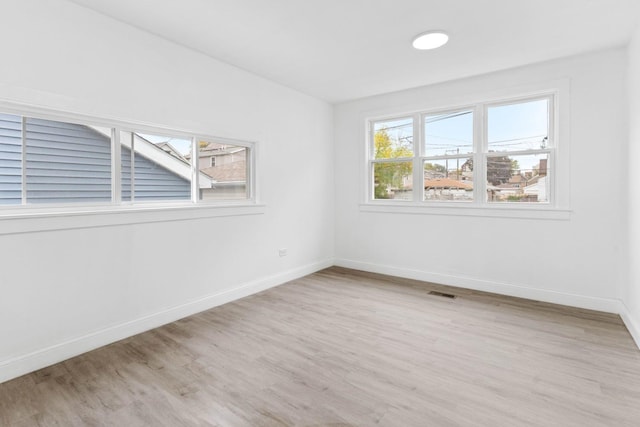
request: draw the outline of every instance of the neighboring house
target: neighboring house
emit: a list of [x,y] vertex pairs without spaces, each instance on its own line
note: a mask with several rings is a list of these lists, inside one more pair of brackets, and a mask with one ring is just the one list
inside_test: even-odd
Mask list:
[[502,201],[507,200],[529,202],[547,201],[548,188],[547,169],[547,159],[541,159],[537,168],[526,172],[524,174],[520,173],[511,176],[508,182],[495,186],[489,185],[487,189],[489,193],[490,200],[497,201]]
[[[201,145],[199,151],[198,167],[200,171],[208,176],[214,181],[210,188],[201,188],[201,196],[203,200],[212,199],[223,199],[246,198],[247,163],[247,148],[245,147],[212,142]],[[190,161],[190,155],[186,155],[185,158]]]
[[548,183],[547,176],[536,176],[526,184],[528,185],[524,189],[525,194],[535,198],[535,201],[547,201],[548,188],[547,187]]
[[473,187],[472,183],[450,178],[439,178],[435,179],[424,179],[425,199],[428,200],[432,199],[441,200],[473,200]]
[[160,142],[153,144],[157,147],[161,149],[167,153],[183,161],[187,162],[187,159],[174,147],[168,142]]
[[[109,202],[111,198],[111,142],[109,136],[95,127],[31,118],[24,118],[24,139],[22,133],[22,117],[2,114],[0,118],[0,204],[13,205],[22,203],[22,187],[23,165],[26,179],[26,197],[28,203],[99,202]],[[166,151],[166,147],[159,147],[135,134],[134,147],[135,200],[187,200],[191,198],[190,167],[186,160]],[[126,201],[131,199],[131,151],[123,142],[122,151],[122,199]],[[212,180],[201,174],[201,186],[211,187]],[[22,153],[23,138],[25,142],[25,156],[23,164]]]

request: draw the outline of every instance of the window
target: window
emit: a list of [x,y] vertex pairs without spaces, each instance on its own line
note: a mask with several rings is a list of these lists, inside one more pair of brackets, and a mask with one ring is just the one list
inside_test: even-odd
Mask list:
[[427,204],[449,202],[459,205],[549,205],[553,199],[551,180],[554,176],[555,141],[553,133],[554,95],[497,103],[483,103],[467,107],[435,112],[418,113],[402,117],[370,121],[369,131],[369,200],[409,201]]
[[230,145],[227,141],[217,141],[179,133],[172,135],[141,132],[110,126],[102,126],[72,121],[62,121],[0,113],[0,206],[94,204],[137,204],[149,201],[186,202],[200,203],[209,201],[248,200],[252,198],[249,169],[252,164],[250,143]]
[[548,203],[550,199],[549,166],[553,143],[550,130],[550,97],[487,107],[487,149],[485,162],[487,166],[486,183],[488,201],[494,203],[527,202]]
[[412,159],[414,155],[413,144],[413,118],[409,117],[378,122],[374,123],[373,156],[372,166],[373,178],[373,193],[375,199],[390,199],[411,200],[413,179],[412,174],[413,164]]

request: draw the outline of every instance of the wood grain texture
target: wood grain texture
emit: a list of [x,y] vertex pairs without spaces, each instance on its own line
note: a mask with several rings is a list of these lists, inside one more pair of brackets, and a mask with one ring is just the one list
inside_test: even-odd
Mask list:
[[[289,283],[130,338],[0,385],[0,426],[376,426],[640,426],[640,354],[618,316],[338,268],[334,267]],[[430,290],[456,294],[456,300],[427,294]]]

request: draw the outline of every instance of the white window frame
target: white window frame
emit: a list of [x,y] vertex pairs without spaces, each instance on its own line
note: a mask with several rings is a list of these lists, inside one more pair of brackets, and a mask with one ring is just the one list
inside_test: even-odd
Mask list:
[[[0,207],[0,235],[48,230],[83,228],[89,226],[106,226],[147,222],[179,220],[264,213],[264,205],[259,202],[257,181],[258,145],[255,141],[239,140],[219,137],[206,133],[172,129],[156,125],[131,122],[118,119],[104,119],[76,113],[57,111],[29,105],[18,104],[0,100],[0,112],[23,117],[23,136],[24,134],[24,117],[35,118],[111,129],[111,202],[82,202],[30,204],[26,203],[24,156],[23,150],[22,204],[10,205]],[[192,140],[191,185],[191,197],[183,201],[167,200],[139,201],[121,201],[121,152],[120,131],[148,134],[169,135]],[[247,156],[247,197],[243,199],[213,200],[200,200],[198,191],[199,161],[199,140],[214,141],[246,148]],[[78,223],[77,216],[87,217],[86,221]],[[45,222],[39,220],[43,218],[52,219]]]
[[[360,205],[361,211],[372,212],[426,214],[553,219],[569,219],[571,212],[566,201],[568,200],[568,162],[560,160],[567,158],[568,147],[562,147],[558,123],[560,114],[559,103],[560,91],[555,89],[534,92],[513,96],[438,108],[425,109],[402,114],[394,114],[366,117],[366,179],[364,200]],[[391,121],[403,118],[413,118],[413,181],[421,183],[424,161],[473,157],[474,166],[473,176],[474,184],[474,194],[473,201],[452,201],[424,200],[424,186],[414,186],[412,200],[374,199],[373,164],[382,161],[373,159],[374,147],[373,141],[375,123],[383,121]],[[487,200],[486,167],[486,159],[493,156],[537,154],[548,154],[548,161],[549,193],[547,202],[491,202]],[[548,145],[545,149],[498,152],[494,154],[488,152],[487,117],[489,108],[504,105],[516,104],[548,98],[548,127]],[[450,113],[458,111],[473,111],[473,153],[435,156],[424,156],[424,118],[429,115]],[[562,171],[564,185],[559,185],[559,175]],[[563,114],[564,119],[569,118],[566,109]],[[400,159],[390,159],[387,161],[395,161]]]

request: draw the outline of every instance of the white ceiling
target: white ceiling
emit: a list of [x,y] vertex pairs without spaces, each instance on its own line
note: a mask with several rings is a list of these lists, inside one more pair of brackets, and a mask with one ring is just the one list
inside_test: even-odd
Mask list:
[[[630,38],[640,13],[640,0],[260,0],[71,0],[74,2],[182,45],[305,93],[333,102],[337,102],[449,80],[625,44]],[[411,46],[412,37],[430,29],[440,29],[450,33],[450,42],[443,48],[432,51],[416,51]]]

